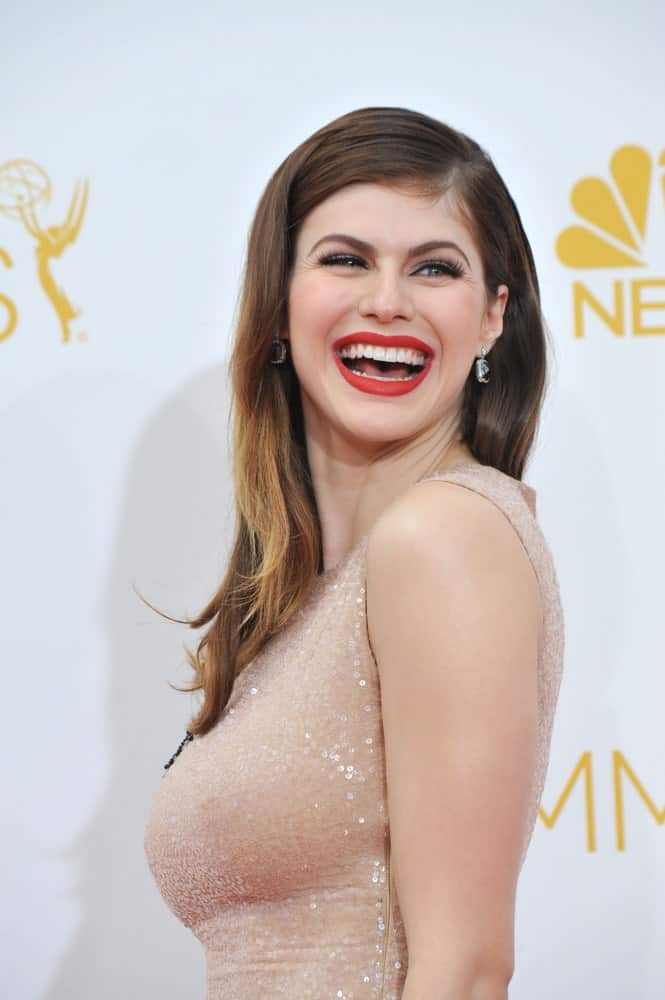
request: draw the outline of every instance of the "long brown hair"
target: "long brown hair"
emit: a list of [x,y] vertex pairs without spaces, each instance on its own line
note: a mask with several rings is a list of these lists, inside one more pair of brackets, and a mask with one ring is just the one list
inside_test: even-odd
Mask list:
[[307,456],[298,380],[290,362],[276,367],[270,363],[271,342],[288,327],[288,291],[297,234],[308,213],[343,186],[362,181],[407,186],[421,194],[453,193],[480,250],[489,300],[502,282],[510,288],[502,333],[491,351],[492,379],[482,386],[470,375],[463,391],[460,427],[464,441],[476,459],[520,480],[536,432],[546,379],[546,340],[532,252],[512,198],[488,155],[469,137],[424,114],[403,108],[371,107],[346,113],[317,131],[288,156],[271,177],[259,201],[250,231],[230,371],[232,384],[233,468],[236,515],[235,537],[225,576],[217,592],[197,617],[184,620],[194,629],[208,626],[194,653],[186,652],[195,675],[192,684],[180,691],[203,691],[203,703],[188,726],[193,735],[203,735],[215,725],[230,696],[234,679],[299,609],[322,562],[321,532]]

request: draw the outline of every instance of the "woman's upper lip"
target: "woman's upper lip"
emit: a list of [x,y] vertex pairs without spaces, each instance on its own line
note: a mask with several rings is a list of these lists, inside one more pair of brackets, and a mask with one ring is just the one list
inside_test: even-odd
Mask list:
[[401,348],[417,350],[422,352],[431,357],[434,352],[429,346],[419,339],[410,335],[397,335],[379,334],[368,331],[357,331],[338,338],[333,344],[333,349],[338,350],[352,343],[362,343],[389,348]]

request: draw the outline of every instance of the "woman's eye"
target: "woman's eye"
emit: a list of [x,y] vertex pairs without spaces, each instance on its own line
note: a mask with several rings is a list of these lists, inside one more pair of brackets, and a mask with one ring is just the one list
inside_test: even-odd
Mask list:
[[349,264],[347,263],[355,264],[357,263],[364,264],[361,258],[348,254],[337,254],[333,255],[327,255],[320,258],[319,262],[324,265]]
[[447,275],[459,277],[463,274],[463,269],[458,263],[442,260],[426,261],[418,267],[418,273],[424,268],[429,269],[434,269],[435,273],[434,276]]

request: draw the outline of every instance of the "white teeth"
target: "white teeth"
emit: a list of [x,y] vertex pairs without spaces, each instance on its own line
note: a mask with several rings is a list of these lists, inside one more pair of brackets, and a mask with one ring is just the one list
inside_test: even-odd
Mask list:
[[384,376],[378,375],[370,375],[352,368],[353,374],[374,380],[387,381],[385,382],[402,381],[409,381],[416,377],[415,375],[411,375],[399,377]]
[[340,356],[344,358],[352,358],[364,357],[368,359],[419,365],[425,365],[426,355],[422,352],[410,349],[396,348],[386,348],[375,345],[370,345],[359,343],[345,346],[340,349]]

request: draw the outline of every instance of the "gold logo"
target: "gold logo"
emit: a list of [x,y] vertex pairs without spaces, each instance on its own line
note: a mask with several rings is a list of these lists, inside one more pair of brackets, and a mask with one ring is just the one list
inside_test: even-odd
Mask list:
[[[44,169],[33,161],[22,159],[0,164],[0,213],[12,220],[20,222],[26,231],[34,240],[38,279],[58,318],[63,343],[69,342],[71,335],[70,322],[80,315],[81,310],[74,307],[65,292],[56,282],[51,271],[51,260],[61,257],[65,250],[76,241],[84,218],[88,196],[88,180],[76,183],[65,220],[61,224],[44,226],[39,221],[38,208],[50,202],[52,190],[51,181]],[[16,306],[7,296],[0,294],[0,303],[7,314],[4,328],[0,328],[0,341],[8,338],[16,327],[18,318]],[[8,253],[0,248],[0,262],[6,267],[13,267],[13,261]]]
[[[608,177],[584,177],[572,187],[571,204],[581,223],[568,226],[560,233],[556,243],[556,254],[561,263],[570,268],[602,270],[634,268],[644,269],[648,264],[646,254],[647,228],[655,174],[653,158],[647,150],[638,145],[626,145],[617,149],[610,158]],[[597,293],[580,280],[573,283],[573,322],[575,337],[584,337],[587,306],[615,336],[654,334],[665,334],[665,315],[654,317],[655,312],[665,313],[665,301],[656,297],[665,290],[665,277],[637,278],[630,280],[614,279],[610,292]],[[663,198],[665,198],[665,171],[660,176]],[[665,167],[665,150],[658,160],[658,168]]]
[[[630,782],[634,791],[645,806],[658,826],[665,826],[665,808],[659,809],[626,757],[620,750],[612,750],[612,766],[614,805],[614,825],[617,851],[622,852],[626,851],[626,797],[624,791],[626,781]],[[538,815],[548,829],[553,829],[578,782],[582,783],[583,795],[587,851],[593,852],[597,851],[596,813],[593,773],[593,761],[591,751],[585,751],[580,757],[565,785],[551,813],[547,812],[541,803],[538,809]]]

